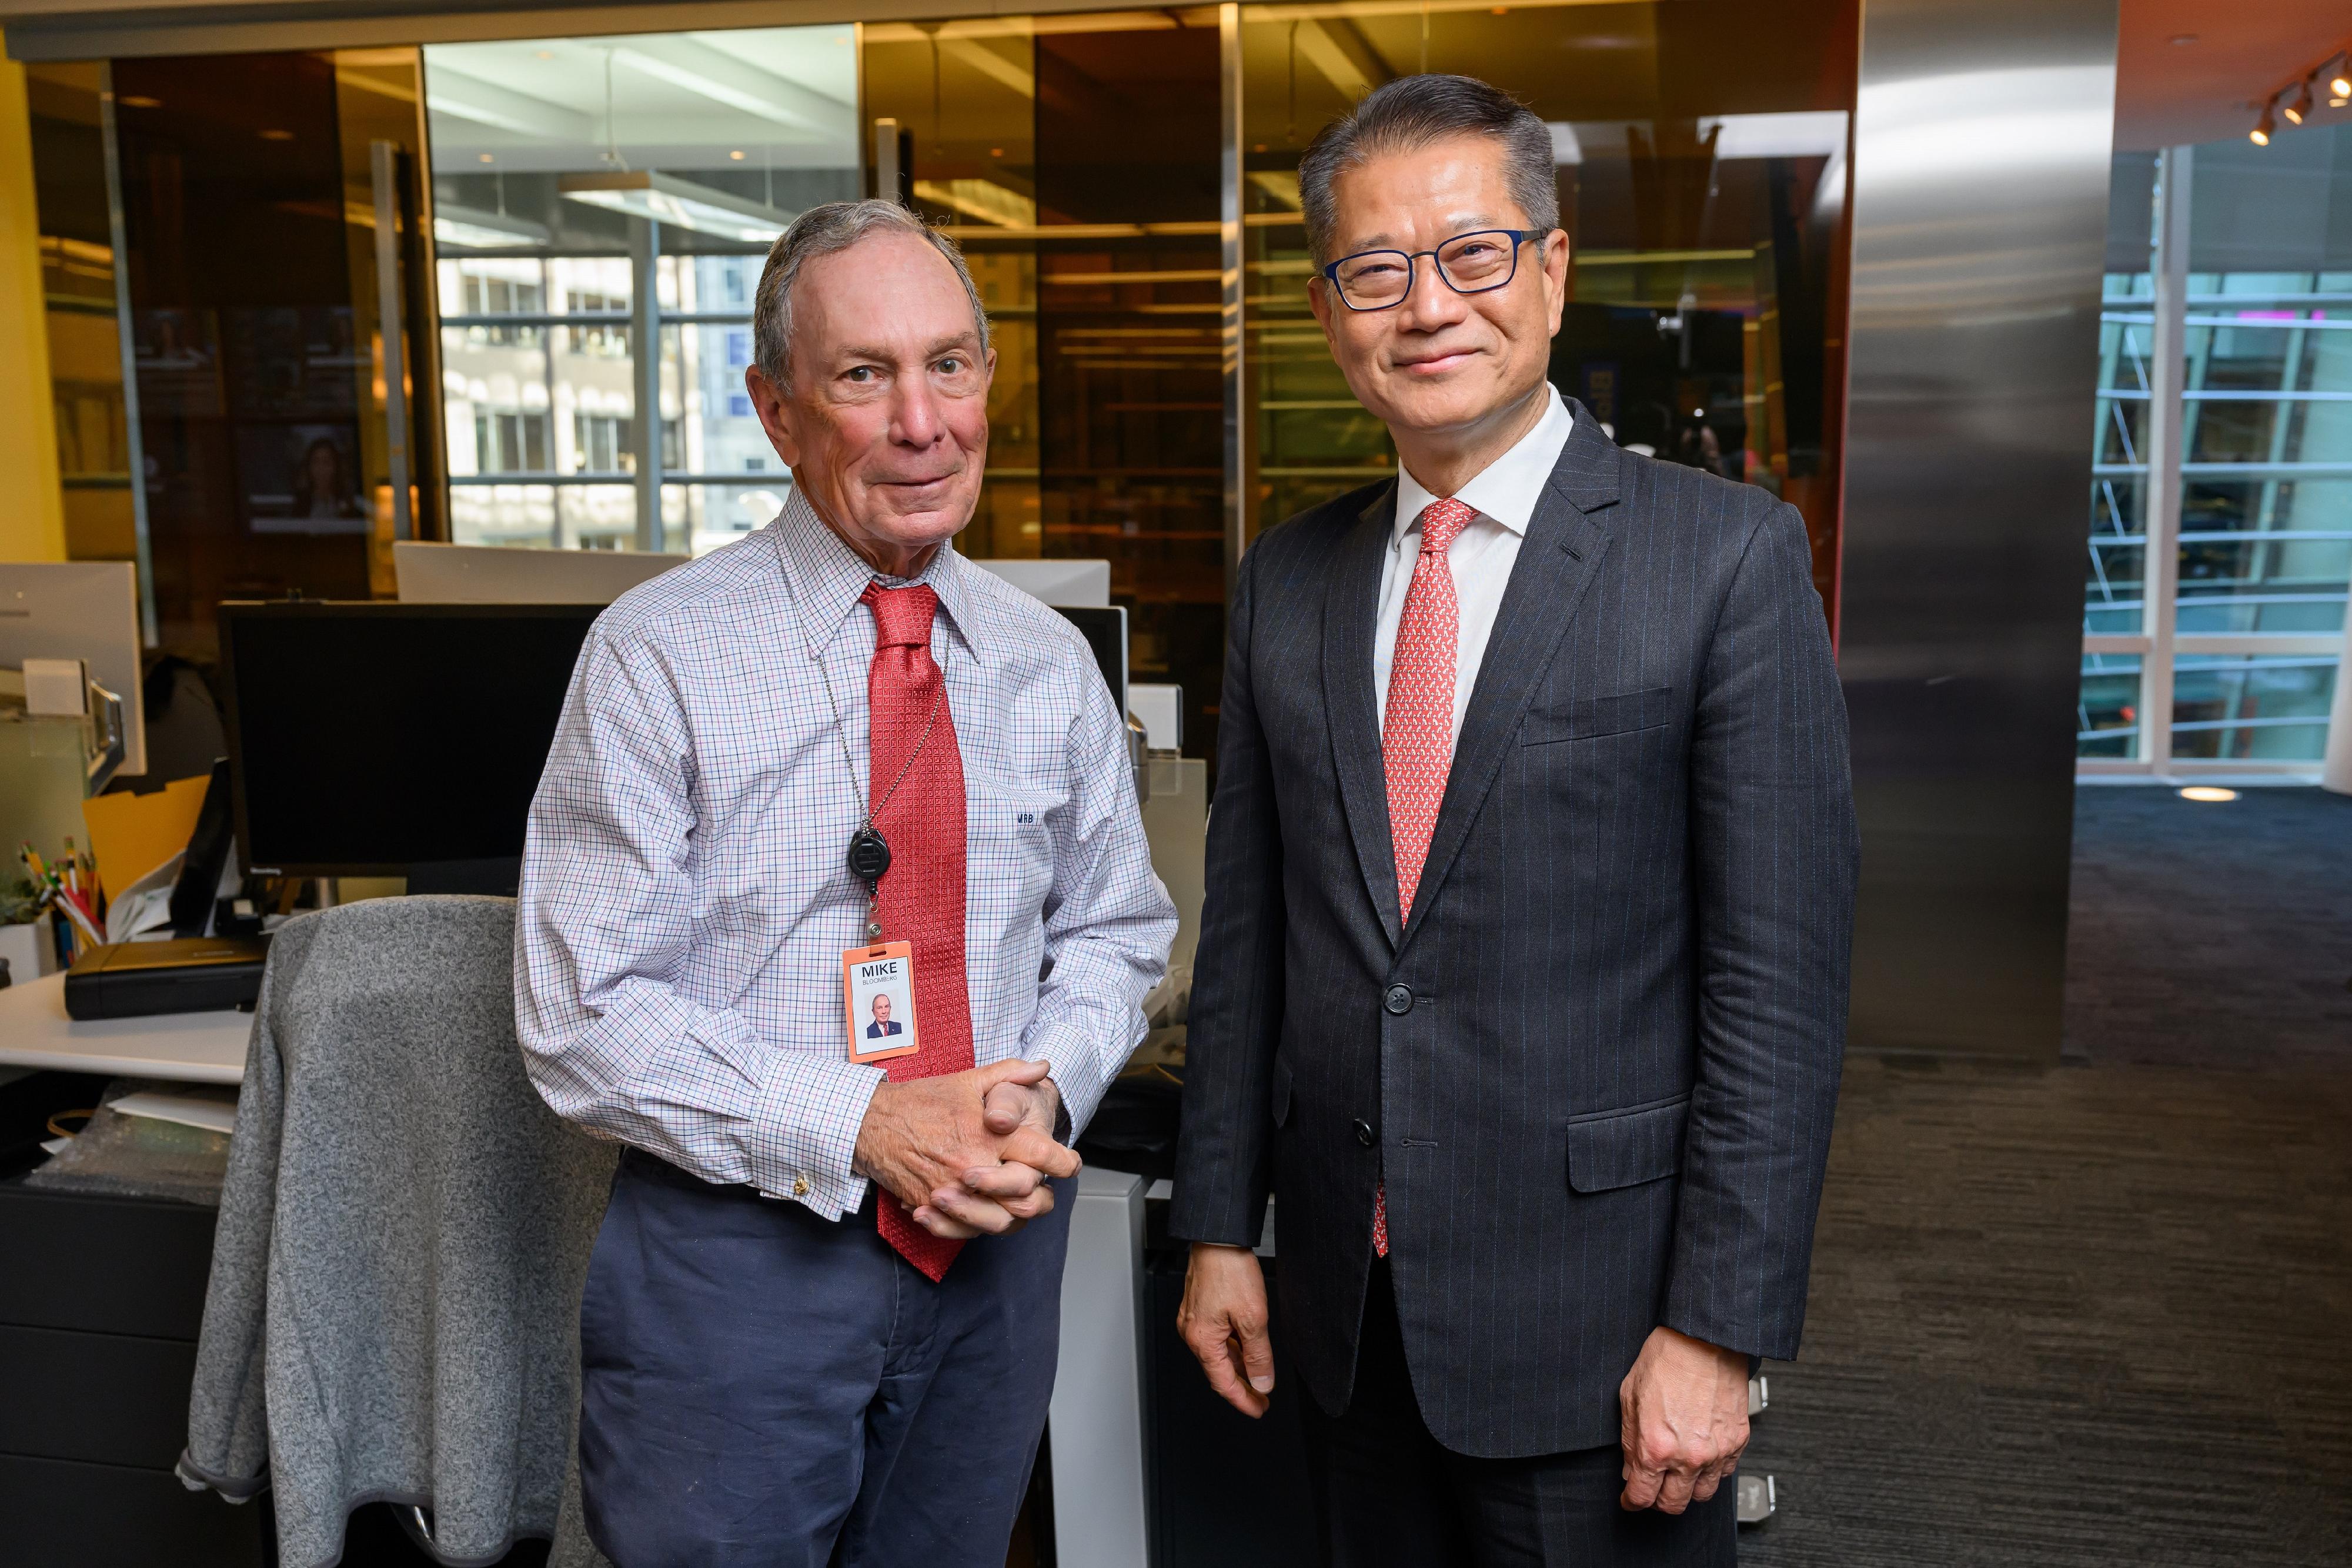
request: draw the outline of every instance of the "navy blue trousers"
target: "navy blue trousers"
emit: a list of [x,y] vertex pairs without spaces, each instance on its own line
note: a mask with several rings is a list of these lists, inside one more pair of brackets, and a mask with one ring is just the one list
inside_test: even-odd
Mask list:
[[937,1285],[909,1265],[877,1234],[872,1204],[837,1224],[742,1187],[714,1186],[634,1150],[623,1157],[590,1268],[582,1312],[581,1476],[590,1535],[619,1568],[1002,1568],[1046,1416],[1058,1350],[1060,1288],[1072,1192],[1058,1183],[1056,1210],[1011,1238],[971,1240]]

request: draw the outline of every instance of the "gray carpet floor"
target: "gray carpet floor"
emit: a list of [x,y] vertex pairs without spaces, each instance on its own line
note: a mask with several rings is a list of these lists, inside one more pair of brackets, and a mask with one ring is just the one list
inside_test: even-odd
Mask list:
[[1850,1064],[1817,1245],[1804,1359],[1771,1368],[1773,1407],[1758,1421],[1749,1468],[1778,1477],[1781,1515],[1742,1539],[1750,1565],[2245,1565],[2352,1563],[2352,802],[2302,790],[2252,790],[2231,807],[2195,807],[2162,789],[2095,789],[2080,792],[2066,1064],[2040,1069],[1950,1061],[1859,1059]]
[[2352,1061],[2352,798],[2307,788],[2248,789],[2227,804],[2199,804],[2158,787],[2101,786],[2078,789],[2070,920],[2066,1031],[2067,1053],[2093,1061],[2200,1066],[2340,1065]]

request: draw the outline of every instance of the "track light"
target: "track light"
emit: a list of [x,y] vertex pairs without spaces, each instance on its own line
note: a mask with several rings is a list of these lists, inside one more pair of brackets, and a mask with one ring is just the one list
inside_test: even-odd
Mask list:
[[2328,83],[2332,96],[2337,99],[2352,99],[2352,57],[2338,60],[2337,68]]
[[2273,111],[2274,103],[2265,103],[2256,127],[2250,133],[2250,139],[2256,146],[2269,146],[2275,130],[2275,124]]
[[2294,99],[2284,110],[2285,116],[2292,124],[2299,126],[2304,124],[2314,109],[2314,99],[2311,81],[2306,78]]

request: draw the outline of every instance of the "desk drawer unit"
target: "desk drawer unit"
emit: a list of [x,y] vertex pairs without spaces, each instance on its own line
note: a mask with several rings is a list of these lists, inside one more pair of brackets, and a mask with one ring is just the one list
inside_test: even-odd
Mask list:
[[[265,1561],[263,1508],[230,1506],[213,1494],[189,1492],[171,1471],[185,1441],[187,1405],[217,1216],[213,1208],[166,1201],[47,1191],[0,1179],[0,1568],[255,1568]],[[57,1108],[94,1103],[93,1083],[48,1073],[0,1086],[0,1133],[18,1143]]]
[[195,1345],[188,1342],[0,1325],[0,1387],[9,1391],[0,1405],[0,1453],[170,1470],[184,1445]]
[[0,1454],[0,1568],[253,1568],[263,1562],[261,1503],[231,1508],[215,1496],[190,1492],[168,1471]]

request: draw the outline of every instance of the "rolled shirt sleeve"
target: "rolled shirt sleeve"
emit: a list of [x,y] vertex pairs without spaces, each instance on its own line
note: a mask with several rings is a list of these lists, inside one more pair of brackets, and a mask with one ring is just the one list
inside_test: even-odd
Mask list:
[[698,1004],[677,983],[694,936],[694,761],[682,701],[656,652],[639,639],[609,635],[601,622],[583,648],[530,818],[516,943],[517,1021],[528,1072],[547,1104],[569,1121],[648,1151],[711,1183],[751,1186],[834,1219],[862,1203],[866,1183],[851,1169],[857,1132],[883,1071],[817,1052],[772,1049],[740,1010]]

